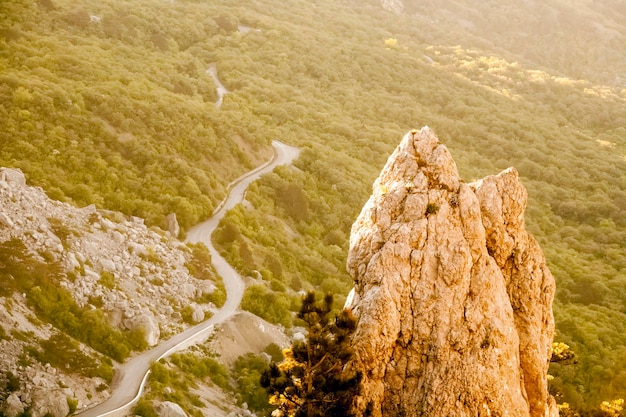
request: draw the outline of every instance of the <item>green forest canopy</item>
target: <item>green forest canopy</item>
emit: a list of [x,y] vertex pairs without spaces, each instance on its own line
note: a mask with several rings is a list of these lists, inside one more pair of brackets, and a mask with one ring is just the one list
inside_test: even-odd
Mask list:
[[[42,0],[31,2],[3,0],[0,7],[0,165],[22,168],[32,183],[43,187],[53,198],[98,206],[148,218],[148,223],[161,225],[167,213],[176,212],[184,229],[207,217],[224,195],[228,182],[269,157],[272,138],[300,147],[303,151],[294,168],[282,167],[252,186],[247,198],[251,204],[233,209],[216,237],[231,262],[244,272],[260,271],[271,291],[254,290],[269,297],[284,296],[285,303],[270,303],[282,319],[295,304],[292,291],[313,288],[345,295],[352,284],[344,269],[349,230],[386,158],[409,128],[430,125],[454,155],[463,176],[469,181],[514,165],[518,169],[530,194],[527,223],[542,244],[558,286],[555,307],[558,339],[570,345],[578,354],[578,365],[553,366],[553,386],[576,408],[596,407],[601,400],[626,396],[626,88],[620,76],[626,73],[626,11],[619,1],[572,2],[546,1],[541,6],[515,1],[464,2],[407,2],[406,14],[387,13],[375,1],[323,0],[309,3],[301,0],[204,1]],[[221,82],[230,90],[219,109],[214,81],[205,69],[215,62]]]

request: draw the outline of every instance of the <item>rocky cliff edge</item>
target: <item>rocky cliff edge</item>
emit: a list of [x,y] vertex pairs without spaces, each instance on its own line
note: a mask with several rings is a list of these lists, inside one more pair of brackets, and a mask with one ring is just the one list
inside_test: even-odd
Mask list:
[[407,134],[389,159],[373,187],[373,193],[353,226],[347,265],[355,286],[346,304],[360,320],[354,339],[355,357],[354,366],[363,371],[362,394],[357,404],[362,414],[376,416],[533,416],[559,416],[554,400],[547,392],[547,375],[554,324],[551,308],[555,285],[541,248],[524,227],[524,212],[528,195],[513,167],[468,185],[462,181],[450,153],[428,127]]

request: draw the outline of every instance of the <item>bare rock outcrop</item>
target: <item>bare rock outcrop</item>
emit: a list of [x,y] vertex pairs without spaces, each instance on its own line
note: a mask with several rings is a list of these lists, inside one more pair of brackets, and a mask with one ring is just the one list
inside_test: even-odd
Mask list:
[[169,401],[166,401],[159,404],[158,408],[158,412],[160,417],[187,417],[187,415],[181,407],[177,404]]
[[357,406],[374,416],[533,416],[558,416],[556,406],[547,389],[547,376],[554,325],[551,308],[555,287],[540,247],[524,228],[524,212],[528,196],[514,168],[471,184],[464,183],[450,154],[428,127],[407,134],[390,158],[373,187],[373,193],[353,226],[347,267],[356,285],[346,304],[360,320],[352,343],[355,349],[354,366],[363,371],[362,392]]
[[24,175],[21,170],[17,169],[9,168],[0,168],[0,181],[12,184],[19,186],[23,186],[27,183]]
[[66,396],[59,389],[49,388],[47,389],[40,389],[34,390],[31,395],[33,404],[30,410],[30,414],[34,417],[54,416],[55,417],[64,417],[68,415],[70,411]]
[[19,415],[23,413],[25,409],[24,405],[21,401],[17,393],[11,393],[7,398],[4,403],[0,409],[6,416],[10,417],[14,417]]
[[180,234],[180,227],[178,222],[177,219],[176,213],[171,213],[166,217],[167,229],[173,237],[178,238]]
[[147,345],[151,347],[158,344],[160,336],[160,331],[159,324],[151,312],[144,312],[127,319],[124,323],[125,327],[130,330],[140,330],[143,334]]
[[[168,337],[188,327],[180,313],[191,304],[198,305],[200,319],[215,311],[215,305],[202,301],[217,288],[213,281],[197,279],[186,267],[193,258],[192,249],[160,229],[146,226],[141,218],[128,218],[121,213],[99,210],[93,205],[81,208],[50,199],[41,188],[28,185],[20,169],[0,168],[0,246],[6,254],[15,248],[25,248],[16,259],[0,259],[5,276],[10,276],[14,264],[46,262],[53,265],[58,274],[53,282],[70,295],[77,307],[86,311],[97,310],[112,326],[122,330],[140,330],[148,346],[155,346],[162,337]],[[77,401],[79,410],[104,400],[109,393],[105,379],[98,377],[90,378],[56,364],[52,366],[26,352],[55,335],[63,334],[61,329],[34,319],[36,315],[28,301],[31,294],[8,281],[0,295],[0,414],[18,415],[27,409],[34,417],[47,414],[68,415],[68,399]],[[95,360],[99,355],[86,345],[80,344],[81,351]],[[4,389],[9,374],[13,377],[12,389]],[[68,392],[57,390],[60,386],[67,387]]]

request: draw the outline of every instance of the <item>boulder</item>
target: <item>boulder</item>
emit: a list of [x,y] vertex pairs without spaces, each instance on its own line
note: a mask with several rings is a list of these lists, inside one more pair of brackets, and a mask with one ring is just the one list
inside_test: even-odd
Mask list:
[[159,324],[151,313],[146,313],[144,312],[127,319],[124,322],[125,327],[130,330],[135,330],[139,329],[143,331],[146,343],[150,346],[154,346],[158,343],[160,336],[160,331]]
[[166,217],[167,229],[174,238],[178,238],[180,233],[180,227],[178,223],[176,213],[171,213]]
[[69,407],[66,395],[59,390],[45,389],[47,390],[36,390],[32,392],[32,408],[29,410],[32,417],[42,417],[46,415],[57,417],[66,417],[69,413]]
[[213,282],[207,280],[203,280],[198,282],[195,287],[195,296],[199,298],[208,295],[212,294],[215,291],[216,287],[214,283],[213,285]]
[[157,406],[157,410],[159,417],[187,417],[187,415],[181,407],[177,404],[169,401],[166,401],[161,403]]
[[196,306],[193,310],[191,318],[194,323],[198,323],[204,320],[205,316],[205,312],[204,311],[200,306]]
[[22,186],[26,186],[26,180],[24,175],[20,169],[8,168],[0,168],[0,181],[2,181],[13,185]]
[[196,293],[196,287],[192,284],[188,283],[186,284],[178,285],[177,292],[181,297],[188,298],[192,298]]
[[15,417],[23,413],[25,409],[24,405],[21,401],[17,393],[14,392],[9,395],[0,409],[7,417]]

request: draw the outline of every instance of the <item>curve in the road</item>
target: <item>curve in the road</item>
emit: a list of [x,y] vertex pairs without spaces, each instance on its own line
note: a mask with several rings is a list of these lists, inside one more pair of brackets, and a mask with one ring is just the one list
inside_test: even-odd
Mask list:
[[226,289],[227,297],[225,305],[209,319],[180,333],[173,337],[160,343],[151,350],[144,352],[125,363],[117,369],[112,385],[112,395],[104,402],[79,414],[82,417],[111,417],[124,414],[128,408],[138,400],[150,367],[153,362],[206,338],[215,325],[223,322],[234,315],[242,299],[245,286],[241,277],[226,261],[213,246],[211,239],[212,234],[227,211],[242,201],[246,190],[249,184],[264,174],[272,171],[276,166],[290,163],[299,155],[299,149],[290,146],[278,141],[273,141],[274,153],[272,160],[240,177],[229,185],[229,192],[226,199],[219,205],[210,219],[191,228],[187,234],[187,242],[203,242],[211,252],[212,262],[217,272],[222,278]]
[[217,108],[220,108],[223,102],[224,96],[229,92],[219,79],[217,73],[217,65],[213,62],[206,71],[213,79],[216,86],[216,90],[218,95],[218,99],[215,104]]

